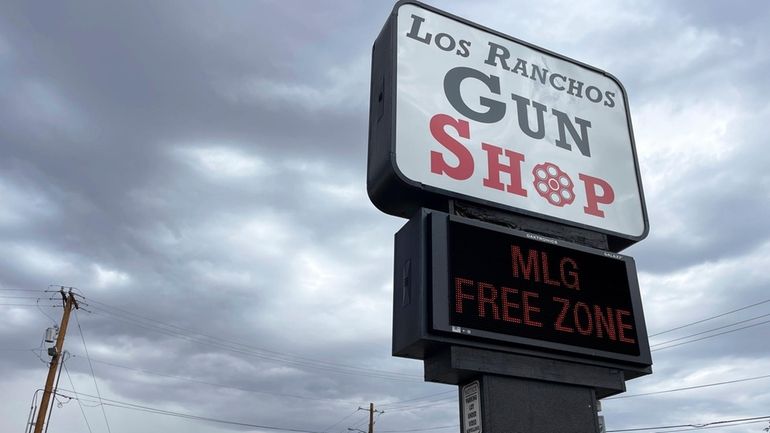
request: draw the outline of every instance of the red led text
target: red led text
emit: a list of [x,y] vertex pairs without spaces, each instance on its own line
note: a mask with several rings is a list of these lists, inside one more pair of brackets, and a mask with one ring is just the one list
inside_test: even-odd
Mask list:
[[626,323],[631,314],[628,310],[610,308],[597,305],[590,305],[583,302],[572,303],[569,299],[553,296],[553,301],[559,305],[560,311],[554,323],[554,330],[566,333],[578,333],[585,336],[593,336],[600,339],[605,338],[612,341],[618,341],[622,343],[635,344],[635,339],[629,336],[627,332],[633,330],[633,325]]
[[508,287],[497,287],[491,284],[460,278],[455,278],[455,293],[456,297],[455,312],[462,315],[468,308],[480,318],[489,318],[496,321],[500,320],[511,323],[543,328],[542,320],[537,317],[541,310],[538,306],[539,294],[531,291],[522,291]]
[[[518,245],[511,245],[511,266],[513,278],[522,278],[529,281],[540,282],[557,287],[564,287],[576,290],[580,290],[580,286],[577,262],[569,257],[563,257],[555,261],[545,252],[541,252],[535,249],[529,249],[525,256]],[[558,262],[558,273],[554,270],[552,275],[552,265]]]

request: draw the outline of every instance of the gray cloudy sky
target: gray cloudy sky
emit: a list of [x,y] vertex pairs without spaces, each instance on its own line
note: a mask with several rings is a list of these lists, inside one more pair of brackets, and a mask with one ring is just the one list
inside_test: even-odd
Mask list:
[[[405,221],[377,212],[365,193],[370,48],[393,5],[387,1],[107,1],[57,2],[4,1],[0,6],[0,355],[0,432],[23,432],[33,393],[43,385],[47,366],[37,357],[43,333],[62,313],[43,291],[52,283],[78,287],[89,305],[72,323],[65,347],[71,354],[59,387],[84,393],[82,411],[75,400],[54,409],[50,432],[88,432],[109,432],[214,432],[267,430],[149,413],[150,408],[258,425],[335,433],[362,427],[366,414],[355,409],[372,401],[386,412],[377,419],[378,432],[458,425],[454,387],[423,383],[421,362],[390,357],[392,236]],[[648,328],[653,333],[767,300],[770,283],[770,184],[767,127],[769,123],[770,3],[742,1],[630,1],[505,1],[435,1],[432,5],[611,72],[624,83],[628,91],[651,226],[650,237],[625,252],[637,259]],[[743,321],[715,333],[757,326],[654,352],[655,374],[630,382],[625,398],[603,402],[609,429],[697,423],[770,415],[770,324],[766,324],[770,303],[765,303],[652,339],[653,345]],[[645,396],[639,394],[742,379],[739,383]],[[765,422],[718,429],[727,432],[761,432]],[[97,391],[86,356],[86,346],[105,407],[93,403]]]

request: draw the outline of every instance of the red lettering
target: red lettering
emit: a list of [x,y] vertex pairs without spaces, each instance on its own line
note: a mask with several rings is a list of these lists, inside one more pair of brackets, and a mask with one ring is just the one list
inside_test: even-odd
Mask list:
[[[478,288],[478,309],[479,317],[486,317],[486,304],[490,304],[492,308],[493,318],[496,320],[500,320],[498,306],[496,305],[497,295],[497,289],[492,285],[487,283],[479,282],[477,286]],[[485,293],[487,289],[491,292],[489,297]]]
[[619,309],[615,311],[616,315],[616,318],[619,337],[619,340],[625,343],[634,344],[637,342],[632,338],[626,337],[625,332],[627,330],[632,330],[634,326],[627,324],[623,323],[623,318],[632,314],[628,311]]
[[[581,173],[578,177],[584,182],[585,186],[587,204],[584,208],[584,212],[587,214],[603,218],[605,215],[603,211],[599,209],[599,204],[609,204],[613,202],[615,197],[614,192],[609,183],[602,179],[586,175]],[[597,187],[601,190],[601,194],[598,194]]]
[[[575,322],[576,327],[579,333],[583,335],[590,335],[593,331],[593,322],[590,309],[585,303],[581,302],[577,302],[574,307],[573,315]],[[580,310],[584,312],[582,316],[585,320],[581,320]]]
[[540,313],[540,308],[534,306],[529,302],[529,298],[531,297],[536,299],[540,297],[537,293],[524,291],[520,293],[522,297],[521,302],[524,308],[524,324],[527,325],[542,328],[543,324],[532,318],[529,314],[531,312],[536,313]]
[[553,297],[553,300],[558,302],[562,304],[562,308],[555,322],[554,327],[556,330],[569,333],[573,333],[574,329],[564,326],[563,323],[570,306],[570,302],[568,299],[556,297]]
[[[560,262],[560,272],[561,280],[565,287],[576,290],[580,290],[579,281],[579,276],[576,271],[578,270],[577,263],[572,259],[568,257],[564,257]],[[567,270],[566,266],[567,262],[570,266],[570,270]],[[568,275],[569,277],[569,282],[568,279]]]
[[531,276],[534,269],[534,277],[536,282],[540,282],[539,272],[540,272],[537,254],[537,250],[529,250],[526,264],[525,262],[520,247],[517,245],[511,245],[512,269],[513,277],[520,278],[519,268],[521,268],[525,279],[531,281]]
[[541,252],[542,266],[543,277],[543,281],[547,284],[559,287],[560,285],[559,281],[551,279],[549,273],[548,256],[546,252]]
[[458,162],[456,166],[451,166],[445,161],[444,156],[441,152],[431,151],[430,154],[431,172],[437,174],[441,175],[445,174],[454,179],[459,180],[466,180],[472,176],[474,169],[474,162],[473,157],[469,150],[461,143],[446,133],[445,128],[447,126],[453,127],[460,137],[470,139],[470,134],[469,123],[461,119],[455,119],[445,114],[436,114],[431,119],[429,124],[431,133],[434,138],[457,158]]
[[455,312],[461,314],[463,313],[463,301],[467,299],[468,300],[473,300],[475,299],[473,295],[464,293],[462,289],[463,285],[468,285],[473,286],[474,282],[475,281],[462,278],[455,278],[455,293],[456,297]]
[[596,305],[594,307],[594,315],[596,323],[596,327],[597,337],[602,338],[604,335],[605,330],[609,339],[613,341],[617,341],[613,311],[611,307],[606,307],[606,316],[600,306]]
[[504,186],[500,179],[501,172],[505,172],[509,175],[510,183],[504,188],[507,192],[526,197],[528,192],[523,188],[521,181],[521,164],[525,159],[524,155],[507,149],[504,150],[506,156],[509,160],[509,164],[505,165],[500,162],[500,157],[503,153],[503,149],[499,147],[486,143],[482,143],[482,149],[487,152],[488,160],[488,173],[487,177],[483,179],[483,185],[487,187],[496,189],[503,190]]
[[516,310],[520,309],[520,304],[513,302],[508,301],[508,294],[517,294],[519,290],[515,289],[506,287],[501,287],[501,293],[502,317],[504,321],[513,322],[511,323],[521,324],[522,322],[520,318],[511,316],[508,312],[512,309]]

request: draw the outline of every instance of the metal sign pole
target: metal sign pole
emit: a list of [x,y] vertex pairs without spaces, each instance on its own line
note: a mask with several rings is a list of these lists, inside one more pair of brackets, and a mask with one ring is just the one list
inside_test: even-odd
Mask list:
[[[479,384],[481,398],[479,410],[478,429],[468,428],[464,417],[462,433],[504,432],[517,433],[551,433],[558,432],[581,433],[596,433],[600,431],[597,414],[595,393],[591,388],[487,374],[482,374],[478,380],[473,382]],[[461,414],[465,415],[464,400],[461,400]]]
[[461,424],[463,433],[503,432],[518,433],[551,433],[558,432],[581,433],[596,433],[600,432],[597,397],[613,394],[625,389],[623,373],[613,369],[584,365],[466,347],[453,346],[425,360],[425,380],[446,383],[458,383]]

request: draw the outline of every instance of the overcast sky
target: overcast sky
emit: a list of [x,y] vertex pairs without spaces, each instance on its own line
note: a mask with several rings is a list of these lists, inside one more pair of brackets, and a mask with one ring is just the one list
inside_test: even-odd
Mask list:
[[[378,432],[458,425],[456,387],[422,382],[422,363],[390,356],[393,235],[405,220],[380,213],[368,200],[365,184],[371,47],[393,6],[389,1],[93,1],[53,2],[5,1],[0,4],[0,390],[0,432],[23,432],[34,391],[44,385],[48,355],[39,351],[44,330],[59,320],[62,311],[44,290],[53,284],[77,287],[89,306],[73,315],[65,346],[69,354],[59,388],[81,393],[82,409],[74,399],[53,410],[50,432],[214,432],[270,430],[149,413],[150,408],[248,424],[333,433],[364,427],[366,413],[355,409],[373,402],[386,411],[376,419]],[[767,128],[770,123],[770,4],[751,1],[537,1],[434,1],[434,6],[613,73],[627,88],[651,227],[650,237],[624,252],[637,260],[648,330],[652,334],[757,303],[749,308],[651,339],[653,345],[733,324],[689,339],[733,332],[653,352],[655,374],[629,382],[626,397],[603,402],[608,429],[699,423],[770,415],[770,324],[766,324],[770,294],[770,182]],[[767,421],[714,430],[729,432],[761,432]],[[646,396],[641,394],[736,380],[742,382]],[[103,407],[95,403],[97,392],[106,400]]]

